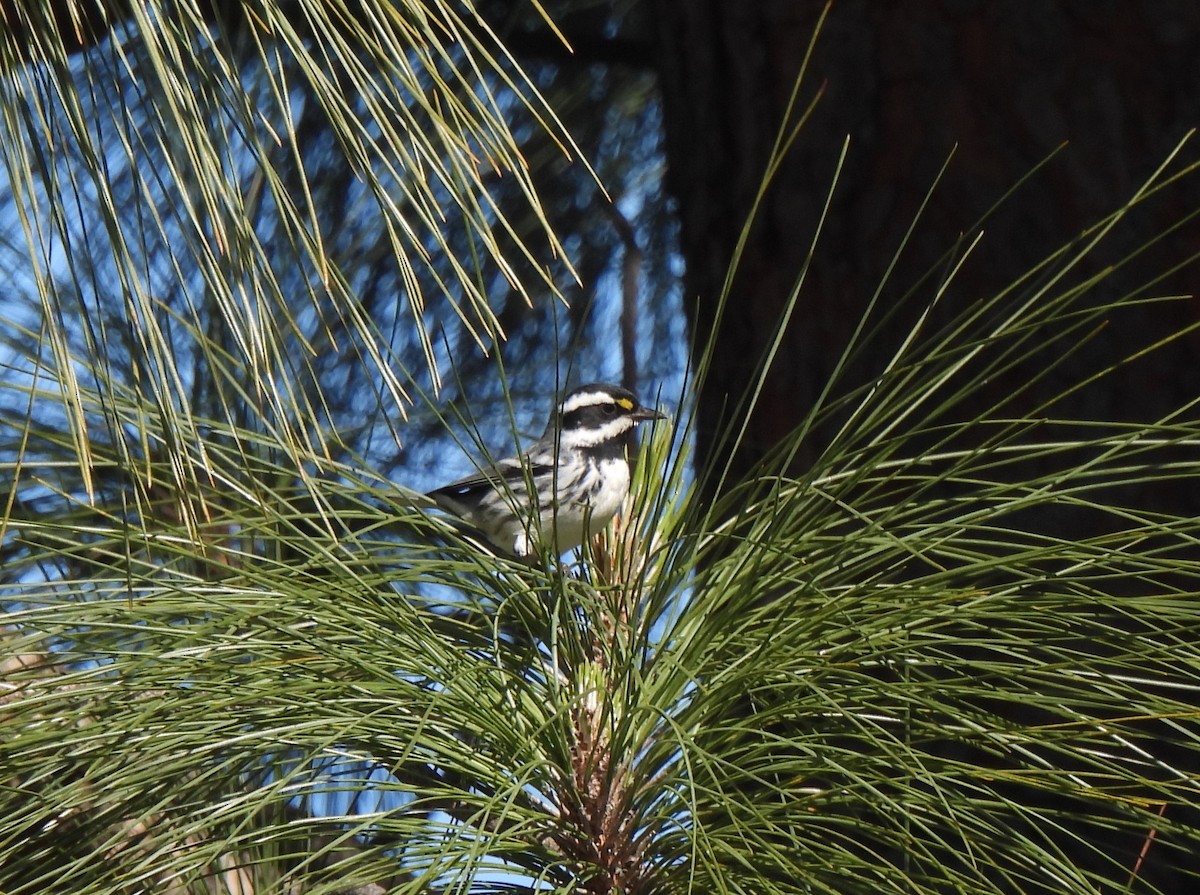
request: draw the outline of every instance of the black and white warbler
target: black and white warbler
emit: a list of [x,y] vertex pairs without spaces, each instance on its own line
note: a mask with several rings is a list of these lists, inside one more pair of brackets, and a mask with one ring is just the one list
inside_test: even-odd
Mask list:
[[543,435],[521,456],[499,460],[481,472],[430,492],[427,496],[480,531],[496,548],[519,557],[530,557],[542,537],[551,537],[555,556],[576,547],[610,523],[631,487],[627,450],[634,429],[641,422],[666,418],[662,413],[643,406],[631,391],[614,385],[596,383],[582,386],[569,392],[554,411]]

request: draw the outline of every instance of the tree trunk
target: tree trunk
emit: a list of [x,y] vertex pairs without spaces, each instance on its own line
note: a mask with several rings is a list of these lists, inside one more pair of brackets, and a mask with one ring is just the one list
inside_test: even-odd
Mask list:
[[[729,311],[719,323],[713,315],[738,234],[748,214],[823,4],[793,0],[654,0],[671,188],[679,206],[689,318],[699,345],[717,328],[717,352],[698,404],[700,462],[711,456],[723,414],[747,386],[809,248],[843,140],[849,136],[849,152],[798,308],[733,471],[743,473],[810,409],[942,163],[956,146],[952,163],[881,301],[892,304],[1003,193],[1064,140],[1066,151],[1003,207],[952,290],[961,301],[992,293],[1129,197],[1200,116],[1200,4],[1098,2],[1093,0],[895,3],[849,0],[833,5],[804,82],[801,107],[823,87],[818,107],[774,181],[754,225],[733,282]],[[1072,410],[1092,418],[1146,418],[1196,396],[1194,339],[1146,362]],[[1195,318],[1192,302],[1150,308],[1093,341],[1047,389],[1129,352],[1131,328],[1147,341]],[[1198,250],[1200,237],[1194,224],[1154,248],[1116,287],[1142,282]],[[1195,177],[1139,222],[1142,239],[1160,232],[1183,213],[1200,205]],[[1187,281],[1156,285],[1153,294],[1191,291]],[[1111,262],[1140,240],[1120,243],[1103,258]]]

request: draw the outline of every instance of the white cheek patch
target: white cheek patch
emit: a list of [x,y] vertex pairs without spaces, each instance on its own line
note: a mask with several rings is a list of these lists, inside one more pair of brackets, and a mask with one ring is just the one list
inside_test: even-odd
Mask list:
[[627,417],[619,417],[608,421],[599,427],[576,431],[563,431],[560,435],[560,443],[563,448],[569,449],[590,447],[616,439],[636,425],[635,421]]

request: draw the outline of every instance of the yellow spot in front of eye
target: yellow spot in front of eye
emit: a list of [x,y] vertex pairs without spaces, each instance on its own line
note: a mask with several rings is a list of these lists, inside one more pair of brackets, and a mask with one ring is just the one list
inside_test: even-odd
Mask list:
[[620,407],[626,411],[632,411],[634,407],[634,402],[627,398],[619,398],[616,402]]

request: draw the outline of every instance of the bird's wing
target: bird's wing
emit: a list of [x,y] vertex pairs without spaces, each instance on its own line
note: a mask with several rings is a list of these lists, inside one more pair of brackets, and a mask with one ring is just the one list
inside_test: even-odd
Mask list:
[[429,492],[428,496],[434,499],[445,498],[459,500],[470,497],[487,490],[502,490],[524,482],[527,467],[531,475],[536,476],[549,470],[549,465],[536,464],[528,467],[519,460],[511,458],[498,461],[491,468],[464,478]]

